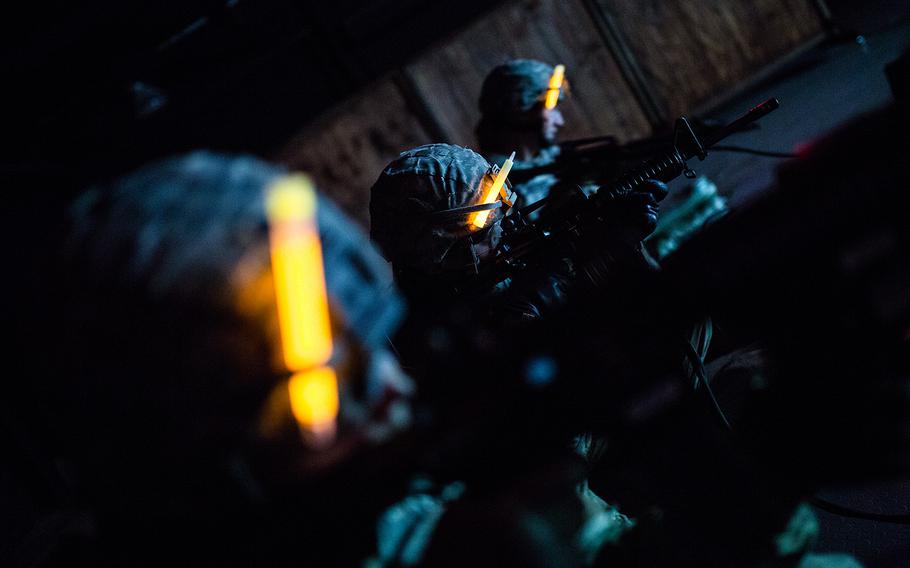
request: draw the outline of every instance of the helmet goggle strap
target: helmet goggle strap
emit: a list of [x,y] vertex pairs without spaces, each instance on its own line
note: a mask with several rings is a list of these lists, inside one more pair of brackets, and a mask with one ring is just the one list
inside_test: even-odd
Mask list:
[[[494,200],[465,206],[448,208],[429,213],[426,217],[429,223],[433,225],[444,225],[449,224],[472,227],[471,220],[475,213],[485,212],[489,213],[500,209],[503,216],[507,215],[514,203],[516,196],[510,181],[506,178],[503,182],[498,194],[491,194]],[[484,190],[490,188],[496,183],[496,179],[501,170],[497,165],[491,165],[479,182],[476,192],[483,200]],[[492,224],[485,222],[485,227]],[[495,199],[498,195],[499,199]]]
[[473,213],[483,211],[491,211],[503,208],[506,212],[513,203],[509,201],[498,200],[491,203],[466,206],[446,209],[429,213],[427,217],[433,225],[438,225],[456,223],[462,226],[466,224],[467,216]]

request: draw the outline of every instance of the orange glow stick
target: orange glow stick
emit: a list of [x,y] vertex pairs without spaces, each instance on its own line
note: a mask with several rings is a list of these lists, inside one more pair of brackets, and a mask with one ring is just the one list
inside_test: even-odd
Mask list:
[[266,206],[270,224],[271,256],[284,358],[289,370],[296,371],[324,365],[332,354],[332,340],[326,289],[323,269],[321,245],[315,220],[316,197],[309,179],[298,175],[282,178],[269,189]]
[[[505,160],[492,185],[485,192],[480,202],[482,204],[487,204],[492,203],[499,194],[502,189],[513,164],[516,153],[513,151],[509,158]],[[474,213],[470,221],[471,224],[478,228],[483,228],[487,221],[490,211],[486,210]]]
[[333,435],[338,409],[338,386],[334,370],[327,365],[332,354],[333,346],[321,247],[316,220],[316,195],[310,179],[301,175],[283,177],[269,188],[266,200],[266,209],[270,230],[271,259],[284,360],[288,369],[295,372],[288,385],[292,411],[299,424],[315,434],[326,433]]
[[551,110],[556,107],[564,80],[565,66],[561,64],[554,67],[554,70],[549,82],[549,87],[546,93],[545,104],[546,109]]
[[336,420],[339,410],[338,382],[334,369],[328,366],[295,373],[289,380],[288,389],[292,413],[299,425],[314,435],[317,440],[331,439],[335,435]]

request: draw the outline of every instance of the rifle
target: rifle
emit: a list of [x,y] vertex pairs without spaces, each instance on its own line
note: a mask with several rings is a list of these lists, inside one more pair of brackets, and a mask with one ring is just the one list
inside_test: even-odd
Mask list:
[[[621,144],[616,137],[608,135],[565,141],[558,144],[559,152],[552,162],[533,167],[512,169],[509,180],[514,184],[519,184],[530,180],[539,175],[554,174],[565,184],[604,184],[612,181],[628,169],[664,151],[674,140],[675,129]],[[694,119],[687,119],[697,136],[708,137],[723,129],[725,125],[717,122]],[[756,123],[743,124],[736,132],[758,128]]]
[[[559,247],[573,248],[593,228],[606,226],[605,217],[611,202],[630,194],[648,180],[670,181],[682,175],[690,179],[695,178],[695,173],[688,165],[688,161],[696,157],[700,160],[707,158],[707,150],[728,136],[742,130],[779,107],[779,99],[771,98],[759,104],[729,124],[699,139],[687,118],[683,116],[676,120],[672,144],[666,152],[627,171],[612,183],[602,186],[589,197],[579,190],[558,199],[550,197],[518,210],[511,210],[502,222],[502,238],[495,259],[463,289],[479,289],[502,282],[513,274],[535,264],[533,257],[542,260],[554,258],[544,252]],[[527,218],[528,213],[545,206],[540,219],[532,223]]]

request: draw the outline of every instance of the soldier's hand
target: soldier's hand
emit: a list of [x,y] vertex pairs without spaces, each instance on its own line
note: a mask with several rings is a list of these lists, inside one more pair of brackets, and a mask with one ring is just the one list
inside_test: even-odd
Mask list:
[[656,228],[660,209],[659,204],[668,194],[668,189],[665,183],[655,180],[647,180],[629,194],[615,196],[610,205],[606,216],[606,220],[612,233],[625,242],[634,245],[650,235]]

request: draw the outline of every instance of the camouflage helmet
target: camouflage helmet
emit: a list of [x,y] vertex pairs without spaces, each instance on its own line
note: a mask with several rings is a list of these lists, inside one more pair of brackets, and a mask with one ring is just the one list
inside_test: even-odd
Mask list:
[[475,246],[495,247],[499,239],[502,208],[494,210],[484,228],[479,230],[471,226],[468,220],[474,206],[478,206],[483,188],[492,183],[498,169],[487,162],[481,155],[467,148],[448,144],[430,144],[403,152],[385,168],[371,189],[371,237],[399,274],[403,271],[411,271],[424,275],[450,275],[475,268],[478,261]]
[[[122,479],[140,478],[166,492],[188,481],[222,473],[222,457],[256,442],[263,407],[290,376],[282,361],[271,269],[265,198],[267,188],[287,174],[283,169],[252,158],[197,152],[157,162],[83,194],[69,207],[67,236],[61,257],[69,288],[65,306],[61,314],[60,369],[47,398],[73,432],[64,434],[74,454],[92,470]],[[324,198],[317,196],[316,220],[322,246],[333,331],[342,363],[358,369],[370,365],[369,354],[382,348],[403,314],[403,302],[392,285],[387,265],[350,220]],[[358,370],[347,374],[359,380],[351,388],[370,391],[369,377]],[[167,468],[174,463],[184,464],[179,471]],[[100,497],[108,491],[99,485]]]
[[555,67],[537,60],[525,59],[515,59],[498,66],[491,71],[484,81],[479,101],[479,107],[484,120],[509,125],[523,124],[535,119],[529,112],[542,102],[549,85],[549,81]]

